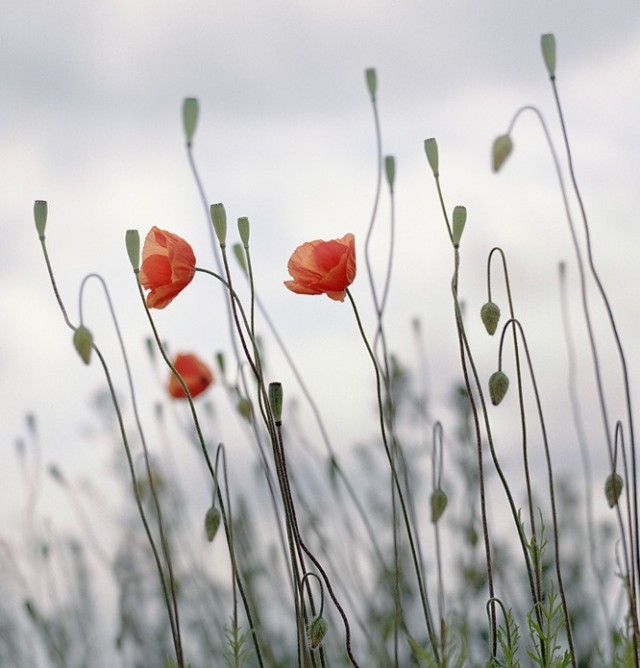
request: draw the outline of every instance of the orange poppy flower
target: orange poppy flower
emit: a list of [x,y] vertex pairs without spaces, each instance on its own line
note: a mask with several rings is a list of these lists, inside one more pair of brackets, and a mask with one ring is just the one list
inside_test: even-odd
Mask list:
[[[173,362],[173,366],[183,379],[187,387],[192,398],[193,398],[204,392],[213,381],[213,374],[210,368],[196,356],[192,354],[177,354]],[[179,399],[186,399],[186,394],[176,375],[172,373],[167,386],[167,390],[172,397]]]
[[356,273],[355,240],[353,234],[349,233],[340,239],[326,241],[318,240],[304,243],[295,250],[288,263],[288,271],[294,280],[285,281],[286,287],[295,293],[312,295],[325,294],[335,300],[344,301],[346,294],[346,288],[354,281]]
[[147,307],[161,309],[165,307],[190,283],[195,273],[195,257],[191,246],[183,239],[176,235],[158,228],[154,226],[146,236],[142,252],[142,263],[139,276],[143,287],[150,290],[146,300]]

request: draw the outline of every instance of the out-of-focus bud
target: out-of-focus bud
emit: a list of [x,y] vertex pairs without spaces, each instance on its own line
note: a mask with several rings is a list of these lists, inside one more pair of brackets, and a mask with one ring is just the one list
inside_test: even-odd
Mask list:
[[209,542],[213,541],[219,528],[221,521],[221,515],[219,510],[214,505],[206,512],[204,523],[207,538]]
[[492,149],[492,164],[494,172],[498,172],[513,150],[513,143],[510,135],[499,135],[494,141]]
[[617,505],[619,498],[622,493],[624,484],[621,476],[616,473],[611,473],[606,479],[604,488],[607,501],[610,508],[612,508]]
[[368,90],[372,98],[374,100],[376,95],[377,89],[377,76],[375,68],[366,68],[365,73],[366,81]]
[[385,169],[387,181],[391,191],[394,187],[395,177],[395,160],[394,156],[385,156]]
[[446,508],[448,501],[447,495],[442,489],[438,488],[433,491],[430,498],[431,520],[432,523],[436,523],[443,514]]
[[89,329],[83,325],[80,325],[75,331],[73,337],[73,343],[76,350],[85,364],[87,365],[90,363],[91,353],[93,346],[93,336]]

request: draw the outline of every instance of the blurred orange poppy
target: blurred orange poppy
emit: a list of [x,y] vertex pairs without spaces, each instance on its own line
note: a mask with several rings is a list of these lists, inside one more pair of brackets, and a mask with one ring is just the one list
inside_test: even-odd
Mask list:
[[[192,354],[177,354],[172,364],[184,381],[192,398],[196,397],[207,389],[214,379],[213,374],[210,368],[196,356]],[[167,386],[167,390],[172,397],[179,399],[186,399],[186,394],[176,375],[172,373]]]
[[304,243],[295,250],[288,263],[288,271],[294,280],[285,281],[286,287],[295,293],[312,295],[325,294],[335,300],[344,301],[346,294],[346,288],[354,281],[356,273],[355,240],[353,234],[349,233],[340,239],[326,241],[318,240]]
[[142,252],[142,263],[139,276],[142,286],[150,291],[146,298],[147,307],[161,309],[167,306],[191,281],[195,273],[195,257],[191,246],[183,239],[176,235],[158,228],[154,226],[146,236]]

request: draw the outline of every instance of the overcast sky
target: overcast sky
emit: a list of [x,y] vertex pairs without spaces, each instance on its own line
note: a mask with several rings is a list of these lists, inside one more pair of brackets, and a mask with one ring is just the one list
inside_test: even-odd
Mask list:
[[[143,237],[153,224],[180,234],[193,244],[200,266],[213,267],[205,220],[185,154],[180,114],[183,97],[198,96],[202,110],[193,148],[210,202],[224,202],[231,222],[246,214],[252,222],[252,243],[259,290],[329,419],[333,434],[343,446],[363,436],[357,424],[372,422],[371,371],[348,305],[295,295],[283,288],[289,254],[304,240],[356,234],[360,272],[353,291],[373,329],[362,252],[375,189],[375,137],[364,77],[365,67],[377,67],[384,152],[397,159],[397,258],[388,316],[392,348],[409,351],[411,317],[423,318],[434,403],[444,405],[459,369],[450,297],[451,255],[422,146],[424,138],[435,136],[439,141],[443,184],[449,205],[466,204],[469,214],[464,238],[461,293],[474,313],[484,301],[484,259],[492,245],[506,248],[516,295],[546,386],[550,412],[565,393],[566,369],[557,296],[556,263],[566,258],[575,294],[575,265],[552,167],[534,116],[522,118],[513,136],[517,150],[500,176],[490,172],[490,145],[522,104],[538,104],[558,140],[558,124],[539,46],[541,33],[554,32],[558,46],[558,80],[601,266],[617,312],[638,389],[640,356],[636,350],[640,319],[636,289],[639,277],[638,185],[640,174],[640,7],[637,2],[471,0],[271,2],[136,0],[127,3],[60,0],[54,3],[8,1],[0,29],[0,266],[2,327],[0,331],[0,407],[5,463],[0,469],[0,495],[10,506],[16,499],[15,438],[25,435],[24,414],[30,410],[39,417],[44,460],[81,472],[104,457],[87,451],[81,427],[92,419],[87,410],[93,392],[104,384],[98,367],[81,365],[53,297],[31,216],[34,199],[49,200],[48,244],[61,293],[76,323],[78,286],[85,273],[100,272],[109,283],[147,408],[163,394],[152,382],[142,343],[148,333],[124,248],[124,231],[135,226]],[[173,350],[191,350],[211,359],[215,350],[230,350],[217,289],[200,277],[157,320]],[[87,290],[87,318],[99,344],[115,355],[105,304],[96,283]],[[493,371],[496,344],[472,325],[484,371]],[[389,207],[383,196],[376,249],[383,247]],[[571,428],[565,403],[554,415],[563,439]],[[272,374],[287,377],[274,355]],[[354,401],[354,386],[366,388],[361,401]],[[582,379],[587,389],[593,378],[587,371]]]

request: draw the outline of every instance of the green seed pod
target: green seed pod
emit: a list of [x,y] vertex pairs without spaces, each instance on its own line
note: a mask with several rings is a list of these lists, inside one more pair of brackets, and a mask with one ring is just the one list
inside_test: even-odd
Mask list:
[[435,138],[429,138],[424,141],[424,147],[428,162],[432,170],[434,177],[439,177],[439,163],[438,148],[437,143]]
[[385,157],[385,169],[387,181],[389,186],[391,190],[393,190],[395,179],[395,157],[390,155]]
[[438,488],[433,491],[430,498],[431,516],[431,522],[436,523],[444,513],[448,502],[448,498],[446,494],[442,489]]
[[138,272],[140,265],[140,239],[138,230],[131,229],[126,231],[125,238],[125,242],[127,251],[133,270]]
[[250,228],[249,219],[246,217],[240,217],[237,222],[238,230],[240,238],[244,247],[246,248],[249,246]]
[[226,212],[223,203],[212,204],[210,208],[210,217],[217,237],[220,244],[222,245],[226,244],[227,222]]
[[372,98],[375,99],[377,88],[377,76],[375,68],[366,68],[365,73],[366,81],[368,90]]
[[34,217],[36,228],[40,238],[44,238],[48,212],[48,205],[46,201],[38,200],[34,204]]
[[490,301],[482,306],[480,314],[481,315],[481,319],[489,335],[493,335],[495,333],[500,317],[500,309],[497,304]]
[[509,378],[501,371],[497,371],[492,374],[489,380],[489,392],[492,403],[496,406],[500,404],[507,392],[509,385]]
[[452,220],[452,230],[453,244],[457,249],[459,246],[461,237],[466,223],[467,211],[464,206],[456,206],[453,211]]
[[322,642],[328,630],[328,624],[324,617],[318,616],[311,623],[308,628],[308,639],[310,648],[314,650],[318,648]]
[[82,325],[80,325],[75,331],[73,337],[73,345],[83,361],[87,366],[90,362],[91,354],[93,346],[93,337],[89,329]]
[[221,515],[219,510],[213,505],[207,512],[205,516],[204,524],[207,538],[209,542],[213,541],[219,528],[221,521]]
[[617,505],[619,498],[622,493],[624,484],[621,476],[616,473],[611,473],[606,479],[604,488],[605,494],[609,507],[612,508]]
[[513,142],[509,135],[499,135],[494,141],[492,151],[492,164],[494,172],[498,172],[513,150]]
[[279,382],[273,382],[269,384],[268,391],[269,401],[273,415],[276,424],[281,422],[282,418],[283,395],[282,384]]
[[541,36],[541,47],[544,61],[548,72],[551,78],[555,78],[556,62],[556,49],[555,38],[553,34],[545,34]]
[[186,138],[187,146],[191,146],[198,119],[199,111],[199,104],[197,98],[185,98],[183,104],[182,117],[183,115],[183,126]]

